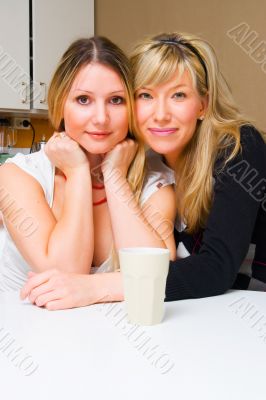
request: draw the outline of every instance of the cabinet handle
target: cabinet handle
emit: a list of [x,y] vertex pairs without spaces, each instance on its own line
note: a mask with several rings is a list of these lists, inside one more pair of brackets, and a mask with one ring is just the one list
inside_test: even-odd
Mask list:
[[40,86],[42,87],[42,92],[43,94],[41,100],[40,98],[40,103],[42,104],[46,102],[46,84],[44,82],[40,82]]
[[27,101],[27,83],[25,82],[21,82],[21,85],[23,88],[21,92],[21,101],[24,105]]

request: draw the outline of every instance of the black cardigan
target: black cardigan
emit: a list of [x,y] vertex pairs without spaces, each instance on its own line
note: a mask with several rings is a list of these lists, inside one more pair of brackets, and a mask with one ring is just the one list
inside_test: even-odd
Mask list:
[[205,229],[194,235],[190,235],[185,232],[175,231],[176,246],[182,241],[191,256],[171,262],[166,287],[166,301],[213,296],[221,294],[230,288],[247,289],[251,281],[251,277],[238,273],[251,243],[256,244],[256,251],[252,266],[252,278],[259,280],[266,283],[266,153],[266,146],[260,134],[252,126],[243,126],[241,130],[241,139],[242,151],[221,170],[222,160],[218,160],[215,165],[214,178],[214,199]]

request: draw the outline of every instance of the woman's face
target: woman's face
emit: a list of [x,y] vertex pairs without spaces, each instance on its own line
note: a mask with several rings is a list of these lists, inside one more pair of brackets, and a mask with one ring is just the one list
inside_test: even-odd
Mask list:
[[81,69],[75,79],[66,100],[64,107],[64,116],[65,130],[67,135],[79,143],[84,149],[93,154],[102,154],[109,151],[126,137],[128,130],[128,112],[126,102],[126,93],[121,79],[117,73],[111,69],[98,63],[91,63]]
[[202,98],[193,86],[191,76],[187,69],[179,78],[178,71],[165,83],[155,86],[149,86],[140,88],[136,94],[136,115],[139,128],[144,140],[154,151],[164,155],[168,164],[174,166],[183,150],[193,136],[195,131],[198,119],[203,116],[207,105],[207,100]]

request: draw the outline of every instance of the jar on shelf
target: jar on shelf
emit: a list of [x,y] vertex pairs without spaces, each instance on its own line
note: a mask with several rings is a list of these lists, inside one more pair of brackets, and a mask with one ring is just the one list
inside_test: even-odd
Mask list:
[[8,146],[7,135],[7,131],[9,124],[9,123],[8,119],[0,119],[0,154],[8,154]]

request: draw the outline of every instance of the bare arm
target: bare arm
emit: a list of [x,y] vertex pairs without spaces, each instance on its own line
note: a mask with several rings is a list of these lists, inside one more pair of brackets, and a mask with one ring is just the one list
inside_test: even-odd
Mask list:
[[[41,186],[35,179],[14,165],[10,164],[2,166],[0,172],[0,187],[4,188],[6,196],[1,195],[0,207],[8,230],[18,249],[29,264],[36,271],[41,272],[53,268],[58,268],[64,271],[72,272],[89,273],[94,248],[93,241],[93,226],[91,185],[89,165],[85,160],[79,164],[75,159],[76,167],[70,168],[66,171],[67,178],[65,186],[65,193],[63,207],[60,219],[56,219],[47,203]],[[32,229],[27,230],[27,221],[32,221]],[[9,202],[13,206],[8,206]]]
[[114,235],[116,248],[140,246],[155,247],[165,247],[169,248],[172,261],[176,256],[176,248],[173,234],[176,209],[175,204],[175,197],[173,189],[170,185],[160,189],[149,198],[142,208],[137,203],[126,178],[127,169],[136,151],[135,144],[131,139],[117,145],[108,158],[104,160],[104,166],[103,171],[104,175],[105,187]]
[[[28,296],[30,301],[38,306],[43,306],[50,310],[64,309],[69,308],[85,306],[96,303],[101,303],[117,301],[124,301],[124,293],[121,272],[101,273],[90,275],[68,274],[53,270],[31,277],[21,291],[22,300]],[[140,221],[135,233],[133,234],[131,223],[126,222],[122,227],[120,233],[119,222],[115,227],[118,231],[117,240],[120,246],[134,246],[143,245],[142,240],[146,240],[147,246],[164,246],[164,242],[157,238],[157,234],[152,237],[151,231],[143,234],[143,224],[147,223],[143,217]],[[156,195],[156,201],[164,201],[168,198],[170,193],[173,195],[169,187],[162,189],[161,196]],[[135,237],[138,228],[140,229],[142,237]],[[131,222],[135,224],[135,217],[134,214]],[[174,253],[173,259],[175,255],[175,246],[173,243]],[[121,218],[122,223],[124,218]],[[164,194],[164,200],[162,194]]]
[[38,274],[30,273],[29,279],[21,291],[21,298],[24,299],[28,297],[30,301],[40,307],[43,306],[50,310],[54,310],[72,308],[86,306],[97,303],[102,303],[116,301],[123,301],[124,297],[122,279],[121,273],[117,272],[92,274],[88,275],[72,273],[65,273],[55,270],[51,270]]
[[[171,186],[164,187],[151,196],[143,211],[135,200],[125,176],[129,165],[135,153],[134,143],[130,143],[129,153],[123,151],[124,163],[118,158],[118,163],[121,168],[118,181],[116,175],[107,177],[115,169],[113,164],[111,170],[104,170],[105,178],[105,186],[115,240],[116,248],[132,246],[169,247],[171,254],[171,258],[175,259],[176,252],[172,230],[175,216],[175,196]],[[67,274],[54,270],[30,277],[21,292],[22,299],[29,297],[30,301],[39,306],[44,306],[51,310],[61,309],[84,306],[96,303],[122,301],[124,296],[121,272],[104,273],[91,275]],[[120,152],[121,144],[115,150]],[[162,225],[163,221],[167,221],[167,225]]]

